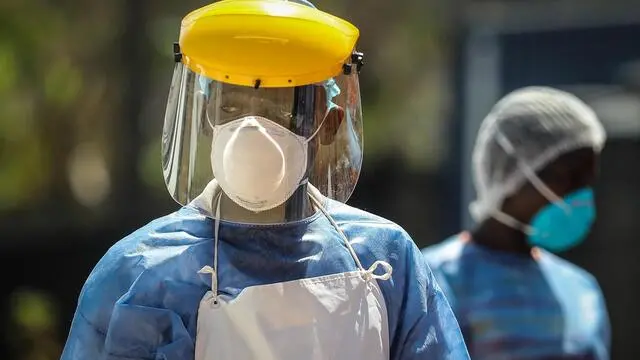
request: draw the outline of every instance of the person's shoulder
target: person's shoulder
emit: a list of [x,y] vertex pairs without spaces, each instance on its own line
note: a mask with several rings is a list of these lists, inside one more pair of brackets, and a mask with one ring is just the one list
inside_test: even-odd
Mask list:
[[210,225],[210,220],[195,209],[185,207],[177,211],[153,220],[115,243],[106,253],[102,260],[110,260],[134,254],[144,253],[157,248],[166,248],[183,246],[198,240],[210,238],[212,229]]
[[599,314],[600,324],[607,328],[607,312],[605,296],[595,276],[579,266],[548,252],[542,251],[541,260],[544,266],[544,270],[559,291],[564,293],[572,299],[578,299],[578,303],[573,303],[585,314]]
[[544,265],[548,270],[551,273],[555,276],[559,276],[575,283],[583,285],[587,287],[599,289],[598,282],[594,275],[581,267],[573,263],[547,251],[541,250],[541,261],[543,261]]
[[349,205],[341,202],[330,199],[327,199],[326,206],[327,210],[331,216],[338,224],[342,223],[363,224],[361,225],[374,224],[378,224],[387,225],[399,229],[399,231],[403,231],[401,227],[393,222],[383,217]]
[[183,252],[185,247],[203,241],[208,241],[211,226],[207,226],[207,218],[193,209],[183,208],[180,210],[154,220],[125,237],[109,248],[90,273],[81,292],[78,310],[91,321],[104,324],[107,319],[100,319],[109,315],[110,309],[121,296],[126,293],[141,273],[166,263],[172,258],[178,257]]
[[441,242],[422,249],[421,251],[429,266],[433,269],[440,269],[445,265],[459,260],[465,247],[465,233],[461,233],[450,237]]
[[[101,259],[94,272],[107,272],[119,271],[123,268],[133,270],[141,266],[146,267],[159,262],[158,257],[166,258],[180,253],[184,247],[203,241],[211,240],[212,228],[210,219],[191,208],[184,207],[178,211],[156,219],[138,229],[114,244]],[[158,261],[141,261],[145,259],[150,260],[154,259]]]
[[374,250],[383,251],[387,253],[396,254],[399,252],[407,251],[411,246],[415,246],[412,238],[404,228],[396,223],[381,216],[370,213],[364,210],[353,207],[343,203],[332,200],[328,200],[326,206],[329,214],[336,223],[345,233],[352,243]]

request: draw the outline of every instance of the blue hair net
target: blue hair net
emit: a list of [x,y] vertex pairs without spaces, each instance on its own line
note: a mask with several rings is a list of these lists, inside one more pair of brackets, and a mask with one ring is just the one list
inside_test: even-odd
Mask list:
[[200,75],[198,75],[198,84],[199,82],[201,92],[208,98],[210,94],[210,85],[212,81],[208,78],[204,76]]
[[341,91],[335,80],[332,78],[323,83],[323,85],[325,89],[327,97],[327,111],[331,110],[332,109],[337,106],[336,104],[332,102],[333,99],[341,93]]

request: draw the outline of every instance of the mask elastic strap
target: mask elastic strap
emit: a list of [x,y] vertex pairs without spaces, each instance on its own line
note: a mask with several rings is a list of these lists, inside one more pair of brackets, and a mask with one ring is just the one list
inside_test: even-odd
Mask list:
[[[557,204],[567,210],[569,206],[547,186],[528,165],[521,161],[515,149],[511,143],[502,132],[497,131],[496,136],[496,140],[498,143],[508,155],[516,159],[518,167],[523,173],[529,182],[533,185],[535,189],[549,201]],[[492,212],[492,217],[498,221],[510,227],[521,231],[526,234],[532,235],[536,230],[529,225],[521,222],[510,215],[503,212],[498,209]]]
[[[393,268],[389,263],[380,260],[376,261],[367,269],[364,268],[356,253],[348,239],[344,233],[315,196],[311,193],[309,193],[309,197],[317,210],[321,211],[338,233],[342,239],[350,254],[355,261],[356,265],[363,275],[366,280],[376,279],[383,280],[387,280],[391,278]],[[383,267],[385,271],[382,275],[378,275],[374,273],[379,266]]]
[[338,106],[331,100],[341,93],[340,89],[333,78],[328,80],[321,85],[319,85],[324,87],[327,98],[327,109],[323,119],[318,127],[310,137],[305,139],[306,144],[313,139],[319,132],[322,128],[332,109]]
[[324,117],[317,129],[315,130],[309,138],[303,138],[305,139],[304,141],[305,143],[309,143],[319,132],[322,128],[327,118],[330,111],[330,109],[328,109],[324,116]]
[[[212,84],[214,84],[215,88],[214,90],[216,94],[214,98],[217,99],[221,99],[222,93],[222,86],[220,83],[216,82]],[[208,106],[205,110],[205,113],[206,119],[211,129],[214,130],[216,127],[212,122],[210,119]],[[215,119],[219,119],[220,117],[220,107],[218,106],[214,106],[215,112]],[[207,98],[207,103],[211,100],[208,93],[206,94]]]
[[549,201],[557,204],[567,210],[569,210],[569,206],[540,179],[530,166],[521,161],[514,147],[504,134],[498,131],[496,135],[496,139],[498,143],[508,154],[516,159],[518,168],[523,172],[525,176],[537,191]]
[[505,225],[523,232],[524,233],[530,235],[536,231],[532,227],[528,225],[523,223],[509,215],[501,211],[495,211],[492,215],[493,218]]
[[214,251],[213,268],[210,266],[205,266],[197,273],[204,274],[211,274],[212,278],[212,284],[211,288],[212,296],[212,305],[217,306],[219,305],[218,296],[218,248],[219,239],[220,217],[220,211],[222,192],[220,192],[217,196],[215,201],[216,205],[214,225]]

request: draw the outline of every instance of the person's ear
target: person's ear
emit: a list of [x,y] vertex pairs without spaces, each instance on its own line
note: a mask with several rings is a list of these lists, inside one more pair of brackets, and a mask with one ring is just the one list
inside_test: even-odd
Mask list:
[[332,144],[335,140],[336,135],[339,128],[343,121],[345,116],[345,112],[343,108],[339,106],[333,106],[328,112],[318,135],[320,138],[320,143],[323,145],[328,145]]

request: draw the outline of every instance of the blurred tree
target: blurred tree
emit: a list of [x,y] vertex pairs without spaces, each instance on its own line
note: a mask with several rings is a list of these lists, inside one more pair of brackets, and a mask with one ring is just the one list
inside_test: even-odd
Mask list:
[[59,310],[51,297],[42,292],[30,289],[16,290],[12,295],[9,309],[12,316],[10,321],[8,334],[12,353],[11,359],[18,360],[51,360],[58,359],[62,351],[62,347],[59,335],[57,331],[59,327]]
[[448,115],[448,91],[449,55],[448,20],[451,16],[450,7],[442,6],[446,2],[409,0],[401,2],[369,1],[348,1],[341,14],[355,23],[362,30],[359,46],[366,53],[366,64],[361,75],[366,152],[365,160],[372,161],[387,154],[395,154],[417,170],[435,170],[441,158],[443,131],[442,126]]
[[72,200],[66,168],[70,152],[80,140],[104,142],[105,121],[112,112],[112,108],[105,99],[104,87],[108,74],[99,68],[110,59],[100,57],[105,51],[99,46],[108,47],[110,38],[108,17],[111,11],[97,3],[81,6],[84,2],[74,1],[54,4],[40,0],[26,0],[18,2],[3,2],[0,9],[0,63],[3,69],[3,76],[0,82],[0,154],[0,209],[32,207],[48,202],[63,206]]

